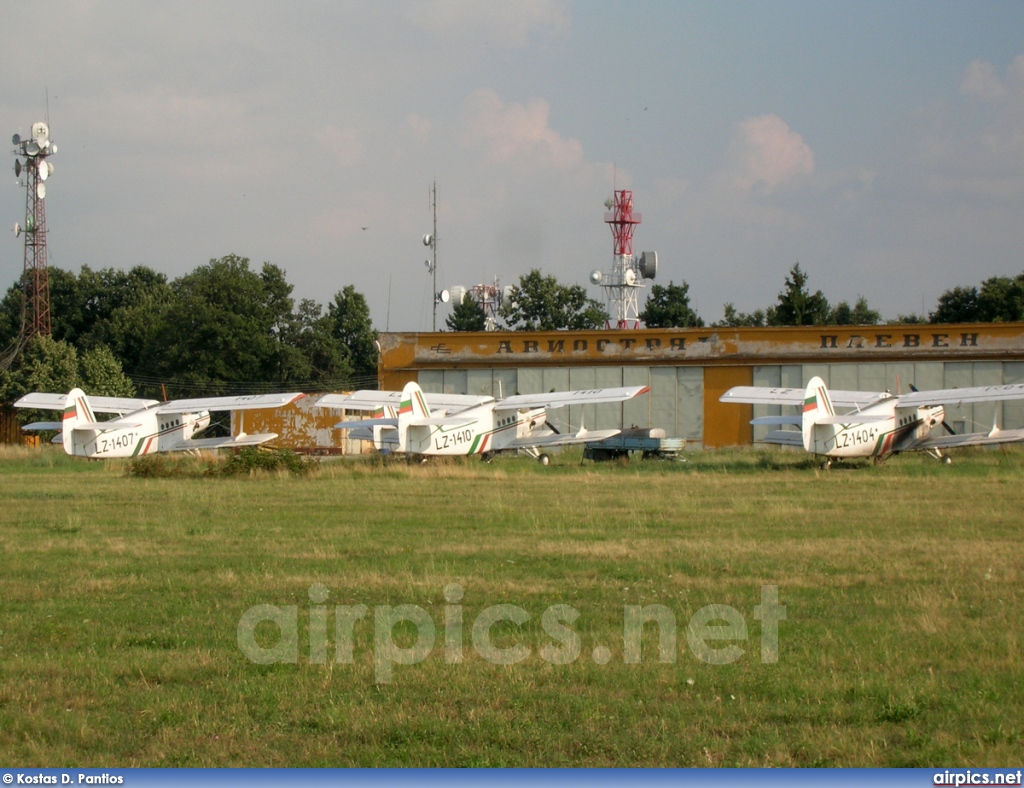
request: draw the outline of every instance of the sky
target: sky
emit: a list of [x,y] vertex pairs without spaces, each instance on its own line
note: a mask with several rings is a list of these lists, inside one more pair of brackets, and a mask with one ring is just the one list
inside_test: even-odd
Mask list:
[[[568,0],[451,0],[176,2],[52,0],[46,4],[2,1],[0,114],[8,133],[29,136],[32,123],[46,119],[57,147],[46,197],[49,264],[65,269],[148,266],[174,278],[231,253],[284,268],[296,296],[324,304],[349,283],[366,296],[375,328],[399,332],[431,329],[434,287],[421,237],[432,230],[431,183],[437,194],[437,288],[513,283],[534,268],[603,299],[588,273],[612,267],[614,248],[603,205],[616,189],[630,189],[642,222],[634,232],[634,251],[658,251],[657,284],[688,282],[692,304],[707,323],[721,319],[726,301],[745,313],[774,304],[795,262],[832,303],[863,297],[886,318],[931,311],[944,289],[1024,272],[1024,2],[917,0],[731,2]],[[25,218],[25,192],[14,179],[12,146],[0,206],[9,228]],[[23,242],[8,231],[0,248],[0,282],[14,284],[23,266]],[[436,314],[440,329],[451,309],[443,304]]]

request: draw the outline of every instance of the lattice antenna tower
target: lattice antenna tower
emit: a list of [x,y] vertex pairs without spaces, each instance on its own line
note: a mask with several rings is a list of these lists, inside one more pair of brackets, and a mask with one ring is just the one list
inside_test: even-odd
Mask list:
[[[597,269],[591,272],[590,281],[604,288],[610,319],[614,317],[616,329],[639,328],[639,291],[644,288],[644,279],[655,279],[657,267],[657,252],[643,252],[638,259],[633,256],[633,234],[635,226],[642,222],[642,215],[633,211],[633,193],[629,190],[615,190],[613,199],[606,201],[605,206],[608,210],[603,221],[611,227],[614,245],[613,265],[610,274]],[[608,328],[612,327],[609,320]]]
[[48,125],[41,121],[32,125],[32,138],[23,140],[17,133],[13,137],[16,176],[26,189],[25,225],[15,224],[14,230],[16,238],[24,233],[23,307],[22,325],[22,341],[27,341],[37,335],[50,336],[51,330],[46,218],[45,211],[46,182],[55,169],[48,158],[57,152],[57,146],[50,140]]

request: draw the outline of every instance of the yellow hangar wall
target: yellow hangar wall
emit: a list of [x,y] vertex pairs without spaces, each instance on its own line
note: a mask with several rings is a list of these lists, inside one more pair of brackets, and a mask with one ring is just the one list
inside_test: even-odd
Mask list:
[[[425,391],[506,396],[512,394],[629,385],[650,385],[651,393],[625,403],[565,408],[553,413],[555,423],[574,428],[661,427],[671,436],[709,447],[750,444],[759,434],[748,424],[752,417],[778,413],[778,407],[723,405],[717,399],[733,385],[801,387],[816,374],[834,389],[896,390],[898,386],[934,389],[1024,382],[1024,324],[993,324],[780,328],[647,329],[572,332],[386,333],[380,336],[379,376],[381,389],[400,389],[408,381],[417,381]],[[1024,427],[1024,401],[947,408],[947,419],[958,431],[988,429],[996,419],[1002,428]]]

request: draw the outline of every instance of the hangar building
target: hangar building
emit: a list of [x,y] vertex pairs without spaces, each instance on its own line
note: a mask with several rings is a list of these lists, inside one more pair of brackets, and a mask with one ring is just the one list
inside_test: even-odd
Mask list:
[[[869,390],[928,389],[1024,383],[1024,323],[1006,324],[839,326],[800,328],[727,328],[525,332],[438,333],[385,333],[380,336],[379,381],[381,389],[401,389],[407,381],[417,381],[425,391],[505,396],[520,393],[634,385],[649,385],[650,393],[625,403],[574,407],[554,412],[554,422],[577,429],[582,421],[589,428],[662,427],[668,436],[685,438],[689,444],[711,448],[749,444],[760,436],[748,422],[756,416],[778,414],[778,407],[720,404],[719,396],[734,385],[801,387],[816,374],[832,388]],[[1024,401],[948,407],[946,420],[958,431],[990,430],[995,419],[1002,428],[1024,428]]]

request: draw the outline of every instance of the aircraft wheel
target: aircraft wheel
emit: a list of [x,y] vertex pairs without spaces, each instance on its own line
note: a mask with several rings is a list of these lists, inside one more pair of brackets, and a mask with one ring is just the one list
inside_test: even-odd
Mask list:
[[482,461],[489,464],[491,463],[494,457],[494,452],[486,452],[481,455]]
[[542,466],[547,466],[550,464],[550,458],[548,454],[543,453],[539,455],[538,460]]
[[949,456],[945,456],[943,459],[943,463],[947,465],[953,464],[952,463],[952,458]]
[[821,464],[821,468],[824,470],[829,470],[832,466],[832,461],[830,460],[826,460]]

